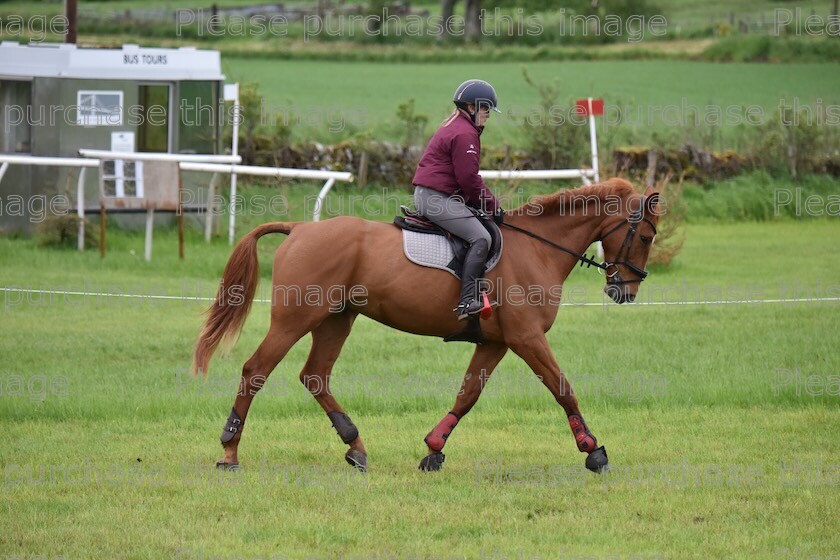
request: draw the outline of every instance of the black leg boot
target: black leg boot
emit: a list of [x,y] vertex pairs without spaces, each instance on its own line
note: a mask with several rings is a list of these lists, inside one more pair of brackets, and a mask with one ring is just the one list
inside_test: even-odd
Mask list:
[[486,240],[479,240],[471,246],[465,256],[461,278],[462,288],[458,306],[454,309],[459,321],[480,313],[483,306],[479,285],[483,277],[484,269],[489,248]]

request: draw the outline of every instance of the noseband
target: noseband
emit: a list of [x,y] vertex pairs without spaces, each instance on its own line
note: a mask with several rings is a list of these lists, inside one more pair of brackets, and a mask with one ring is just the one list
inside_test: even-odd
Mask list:
[[[604,262],[604,267],[598,267],[603,269],[607,277],[607,283],[611,285],[619,285],[633,283],[640,283],[647,277],[648,272],[629,262],[629,254],[636,235],[639,223],[643,221],[649,224],[656,236],[657,231],[655,226],[648,218],[644,216],[641,210],[636,210],[627,218],[615,226],[606,233],[600,237],[599,241],[602,241],[626,224],[629,225],[621,247],[618,252],[613,262]],[[627,280],[622,279],[617,265],[623,265],[633,272],[639,279]],[[611,273],[608,271],[611,267],[615,270]]]

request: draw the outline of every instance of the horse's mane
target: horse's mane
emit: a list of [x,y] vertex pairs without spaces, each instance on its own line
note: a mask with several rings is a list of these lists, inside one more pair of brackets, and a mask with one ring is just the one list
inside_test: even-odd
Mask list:
[[606,202],[612,199],[619,198],[623,199],[627,196],[636,193],[632,183],[620,178],[613,178],[593,185],[587,185],[572,189],[561,190],[556,193],[534,197],[521,207],[512,212],[517,213],[521,211],[531,215],[544,213],[555,214],[574,207],[583,205],[593,198]]

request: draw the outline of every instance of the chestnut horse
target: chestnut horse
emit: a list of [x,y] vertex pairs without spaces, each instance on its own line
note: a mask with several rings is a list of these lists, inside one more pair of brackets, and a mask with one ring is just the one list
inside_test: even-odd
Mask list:
[[[251,358],[244,364],[239,390],[221,437],[225,455],[216,466],[229,469],[240,467],[237,452],[251,401],[274,368],[301,337],[312,332],[312,348],[299,376],[329,417],[338,434],[349,447],[344,459],[361,470],[368,468],[366,450],[357,428],[329,390],[331,370],[359,312],[392,328],[421,335],[445,337],[463,329],[452,311],[458,299],[461,283],[445,271],[413,265],[403,254],[402,231],[392,224],[349,217],[338,217],[321,222],[276,222],[260,225],[240,240],[226,265],[217,298],[210,308],[195,349],[193,371],[206,374],[210,360],[220,343],[234,343],[245,321],[259,280],[256,245],[259,238],[273,232],[290,236],[276,251],[273,268],[271,318],[268,333]],[[504,286],[520,286],[526,293],[555,294],[580,259],[606,270],[605,292],[617,303],[633,300],[646,273],[644,269],[656,231],[658,194],[649,189],[644,195],[637,194],[630,183],[618,178],[535,198],[505,215],[503,256],[487,278],[491,284],[502,278]],[[608,468],[607,454],[585,424],[569,382],[555,360],[545,335],[555,321],[559,299],[508,303],[501,293],[494,295],[500,304],[489,319],[481,321],[485,343],[477,345],[452,409],[424,439],[429,451],[419,465],[422,470],[440,470],[444,457],[441,451],[453,428],[478,400],[485,381],[509,348],[526,362],[564,409],[579,450],[587,454],[586,467],[597,472]],[[291,288],[323,295],[337,289],[348,298],[339,306],[323,297],[288,298]],[[597,264],[582,255],[597,240],[601,240],[607,261]]]

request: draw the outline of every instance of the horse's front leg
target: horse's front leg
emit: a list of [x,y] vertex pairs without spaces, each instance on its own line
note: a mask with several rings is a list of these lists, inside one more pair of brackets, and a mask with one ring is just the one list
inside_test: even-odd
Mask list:
[[551,392],[567,414],[569,424],[579,450],[588,454],[586,461],[586,467],[594,472],[609,471],[607,454],[603,446],[599,447],[596,439],[587,426],[580,412],[577,401],[570,384],[557,363],[549,345],[543,333],[536,333],[529,337],[521,337],[519,341],[511,344],[511,349],[524,360]]
[[424,439],[428,447],[428,455],[421,460],[419,468],[425,471],[436,471],[441,469],[445,458],[442,450],[449,436],[461,418],[468,413],[477,401],[486,382],[492,372],[504,356],[507,350],[507,346],[500,344],[488,344],[477,346],[466,373],[462,387],[457,396],[453,408]]

